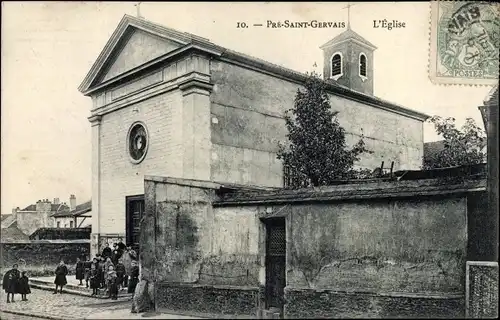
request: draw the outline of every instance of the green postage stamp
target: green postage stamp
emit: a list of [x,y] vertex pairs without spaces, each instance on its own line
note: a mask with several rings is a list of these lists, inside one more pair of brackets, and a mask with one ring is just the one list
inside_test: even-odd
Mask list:
[[431,6],[431,27],[429,75],[434,84],[494,85],[498,83],[499,73],[500,16],[500,7],[499,3],[476,1],[432,1]]

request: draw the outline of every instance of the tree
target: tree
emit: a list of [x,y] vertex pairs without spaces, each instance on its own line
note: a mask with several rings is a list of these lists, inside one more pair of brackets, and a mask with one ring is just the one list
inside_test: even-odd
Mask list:
[[324,82],[313,72],[308,77],[305,83],[305,91],[298,90],[295,97],[294,108],[286,111],[285,120],[288,131],[287,137],[288,141],[287,145],[280,143],[277,157],[283,161],[284,166],[290,170],[297,179],[293,180],[291,187],[304,187],[303,181],[308,181],[309,185],[316,186],[332,184],[334,180],[355,178],[358,171],[353,168],[355,162],[359,160],[359,155],[365,152],[371,152],[366,149],[362,137],[351,149],[347,148],[344,129],[340,125],[337,118],[338,112],[332,111]]
[[424,169],[442,168],[463,165],[468,165],[484,163],[486,158],[486,154],[485,150],[486,144],[486,135],[483,129],[478,126],[472,118],[467,118],[461,130],[457,129],[454,118],[449,117],[445,118],[438,116],[433,116],[428,121],[434,124],[437,133],[443,137],[443,147],[435,153],[425,157],[424,162]]

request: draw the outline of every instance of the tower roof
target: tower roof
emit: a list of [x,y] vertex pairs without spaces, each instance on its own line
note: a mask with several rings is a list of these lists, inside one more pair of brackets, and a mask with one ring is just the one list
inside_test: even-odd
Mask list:
[[373,50],[377,49],[377,47],[352,30],[351,28],[347,28],[347,30],[338,35],[320,47],[322,49],[326,47],[346,41],[351,40],[355,40],[353,41],[359,42],[369,47]]

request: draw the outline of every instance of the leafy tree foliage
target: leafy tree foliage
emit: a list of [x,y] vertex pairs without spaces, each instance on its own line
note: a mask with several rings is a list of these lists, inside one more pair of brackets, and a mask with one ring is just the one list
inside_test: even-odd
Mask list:
[[305,82],[305,91],[297,90],[294,107],[286,112],[285,119],[288,132],[288,144],[279,144],[278,159],[282,159],[285,167],[289,168],[292,175],[296,177],[292,183],[291,187],[319,186],[331,184],[335,180],[356,178],[359,171],[353,169],[355,162],[359,160],[359,155],[368,151],[362,138],[350,149],[347,148],[344,128],[340,126],[337,117],[338,112],[332,111],[324,83],[314,71]]
[[486,153],[485,149],[487,141],[485,131],[478,126],[472,118],[467,118],[461,129],[456,128],[455,119],[450,117],[446,118],[435,116],[427,121],[433,123],[437,133],[444,138],[443,144],[443,148],[425,158],[424,163],[424,169],[441,168],[463,165],[469,165],[482,163],[486,161]]

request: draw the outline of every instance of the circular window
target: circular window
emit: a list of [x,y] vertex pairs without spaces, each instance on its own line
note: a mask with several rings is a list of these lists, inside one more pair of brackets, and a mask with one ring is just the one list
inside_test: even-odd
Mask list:
[[128,151],[132,162],[137,163],[141,162],[144,158],[146,154],[148,147],[148,136],[146,128],[144,124],[140,123],[134,123],[131,127],[128,134]]

